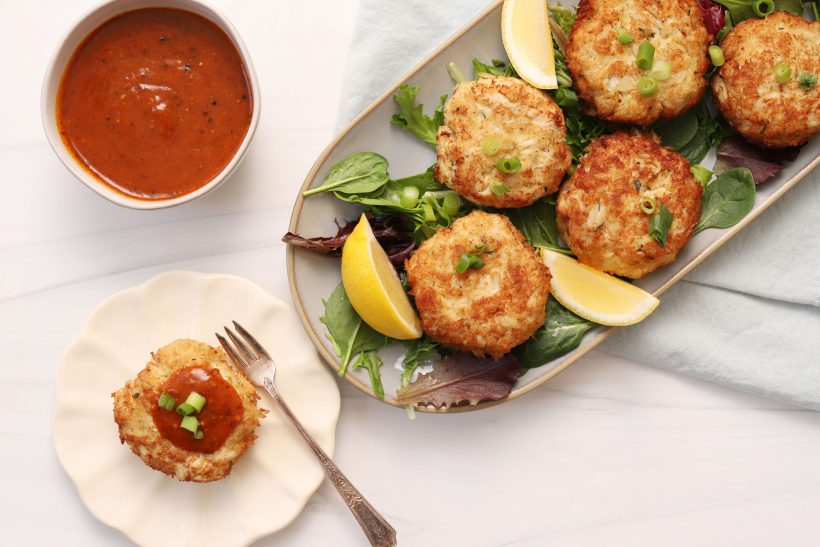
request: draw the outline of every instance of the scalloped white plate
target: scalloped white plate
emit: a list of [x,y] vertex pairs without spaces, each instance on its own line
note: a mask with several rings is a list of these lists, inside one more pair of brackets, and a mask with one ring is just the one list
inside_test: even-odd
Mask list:
[[113,295],[95,309],[77,340],[67,348],[57,372],[53,439],[58,457],[88,509],[104,523],[120,530],[139,545],[239,547],[285,527],[297,516],[325,476],[304,442],[261,390],[261,406],[272,410],[261,424],[255,444],[238,460],[228,478],[208,484],[184,483],[149,468],[120,441],[114,420],[111,394],[144,367],[152,351],[178,338],[191,338],[218,346],[214,333],[235,318],[262,342],[277,362],[277,387],[300,420],[324,449],[332,456],[341,401],[337,384],[319,358],[293,309],[247,280],[229,275],[177,271],[161,274],[140,285]]

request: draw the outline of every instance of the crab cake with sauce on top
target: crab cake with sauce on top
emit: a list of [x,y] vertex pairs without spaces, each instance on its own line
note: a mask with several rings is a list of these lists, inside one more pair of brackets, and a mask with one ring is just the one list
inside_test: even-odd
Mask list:
[[801,17],[778,10],[762,19],[753,18],[741,22],[726,36],[721,45],[726,61],[712,80],[712,90],[722,113],[737,132],[751,142],[771,149],[801,145],[820,130],[820,22],[810,22]]
[[550,273],[507,216],[476,211],[457,220],[448,228],[443,228],[423,243],[405,264],[408,278],[425,334],[448,347],[470,352],[480,357],[488,355],[497,360],[516,346],[527,340],[544,322],[550,285]]
[[[705,74],[711,64],[706,51],[711,40],[702,18],[702,12],[696,0],[581,0],[568,42],[566,56],[572,77],[587,113],[611,122],[646,126],[662,118],[675,118],[697,103],[703,95],[707,84]],[[650,68],[638,66],[639,51],[644,43],[650,44],[654,50]]]
[[[234,463],[252,444],[256,438],[255,430],[267,411],[257,406],[258,395],[248,380],[228,362],[223,350],[193,340],[179,339],[152,353],[151,360],[137,375],[112,395],[114,399],[114,417],[119,429],[120,439],[150,467],[183,481],[206,482],[221,479],[229,474]],[[204,398],[204,404],[198,412],[190,412],[196,420],[196,432],[182,427],[182,417],[175,408],[186,402],[193,391]],[[174,399],[167,408],[158,405],[163,394]]]
[[437,150],[438,160],[435,173],[437,179],[473,203],[499,208],[514,208],[527,206],[544,196],[557,190],[571,162],[571,152],[566,143],[566,129],[562,111],[550,96],[517,78],[507,77],[490,77],[458,84],[444,111],[444,124],[439,128],[437,136]]
[[[581,262],[604,272],[636,279],[672,262],[693,234],[693,229],[700,217],[702,188],[692,175],[687,160],[669,148],[661,147],[652,136],[645,134],[630,134],[621,132],[596,138],[589,146],[577,169],[562,187],[557,199],[556,214],[558,233]],[[650,234],[650,224],[654,215],[660,214],[662,204],[672,216],[663,245]]]

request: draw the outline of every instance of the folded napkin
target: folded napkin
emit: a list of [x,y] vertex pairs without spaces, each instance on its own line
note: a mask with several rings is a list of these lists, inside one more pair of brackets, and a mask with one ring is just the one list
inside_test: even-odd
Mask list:
[[[820,173],[812,173],[662,297],[662,305],[642,323],[617,332],[601,346],[603,350],[638,362],[680,372],[749,392],[820,410],[820,185]],[[480,0],[407,0],[403,1],[361,0],[347,70],[339,123],[345,124],[445,39],[488,5]]]

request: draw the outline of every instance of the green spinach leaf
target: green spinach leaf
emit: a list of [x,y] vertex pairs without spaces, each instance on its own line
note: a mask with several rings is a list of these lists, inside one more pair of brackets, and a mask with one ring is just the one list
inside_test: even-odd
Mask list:
[[438,128],[444,123],[443,110],[447,98],[447,94],[440,96],[440,102],[432,117],[425,115],[423,111],[423,104],[415,104],[416,98],[419,91],[419,86],[411,86],[403,83],[393,98],[399,106],[399,113],[394,114],[391,119],[391,123],[409,131],[435,148]]
[[682,115],[673,119],[659,121],[653,125],[653,129],[661,139],[663,145],[679,150],[692,140],[696,136],[699,126],[698,108],[692,108]]
[[538,201],[527,207],[503,210],[503,212],[519,230],[530,245],[534,247],[543,247],[569,254],[568,250],[559,245],[556,226],[555,213],[555,197],[548,197]]
[[727,228],[733,226],[748,214],[754,206],[756,189],[753,176],[750,170],[746,168],[741,167],[727,170],[711,182],[706,188],[702,197],[702,214],[694,229],[695,233],[707,228]]
[[360,353],[371,351],[390,345],[394,340],[377,332],[363,322],[352,306],[341,283],[334,290],[328,300],[324,302],[324,315],[320,317],[320,321],[328,328],[329,336],[335,351],[340,359],[339,376],[344,376],[348,365],[353,357]]
[[370,193],[379,189],[389,181],[388,170],[388,161],[380,155],[372,152],[358,152],[344,158],[331,167],[327,174],[323,185],[304,192],[303,196],[307,196],[332,190],[339,194],[351,194]]
[[512,352],[518,359],[521,367],[525,369],[539,367],[577,348],[586,332],[600,325],[579,317],[557,302],[554,298],[550,297],[547,303],[547,318],[545,322],[528,341],[517,347]]
[[653,125],[653,129],[661,138],[663,145],[671,147],[676,150],[693,165],[701,162],[711,148],[718,146],[723,139],[732,133],[731,129],[721,117],[713,118],[710,113],[705,101],[703,100],[684,114],[676,118],[659,122]]
[[662,246],[666,245],[669,229],[673,221],[673,216],[666,206],[662,202],[658,202],[658,210],[651,218],[649,225],[649,234],[654,239]]

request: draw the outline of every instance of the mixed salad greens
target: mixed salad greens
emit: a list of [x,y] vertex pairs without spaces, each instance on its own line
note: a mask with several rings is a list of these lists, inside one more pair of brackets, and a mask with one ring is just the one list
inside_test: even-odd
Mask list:
[[[550,297],[547,303],[547,320],[535,334],[498,363],[459,352],[452,352],[426,337],[404,342],[380,334],[363,322],[348,300],[343,284],[339,284],[324,303],[325,310],[321,320],[340,362],[339,375],[344,375],[350,366],[367,369],[374,393],[383,398],[379,350],[391,345],[403,344],[402,376],[396,399],[402,404],[445,406],[506,396],[519,375],[562,356],[578,347],[585,334],[600,325],[579,317]],[[433,166],[414,176],[392,180],[387,159],[372,152],[358,152],[343,159],[330,168],[322,185],[304,192],[305,196],[331,191],[341,201],[359,204],[368,217],[376,237],[395,266],[409,293],[402,262],[421,242],[478,206],[461,199],[458,195],[434,179]],[[727,228],[739,222],[754,206],[756,185],[774,176],[785,160],[795,159],[796,151],[764,152],[733,136],[727,122],[714,114],[707,97],[677,119],[657,123],[652,127],[664,144],[676,150],[692,164],[692,172],[703,185],[702,214],[695,231],[711,228]],[[558,89],[549,92],[563,111],[567,130],[566,141],[572,151],[574,170],[589,143],[597,136],[613,131],[601,121],[583,113],[564,56],[564,47],[575,17],[574,11],[554,4],[550,10]],[[802,14],[802,0],[700,0],[707,26],[718,43],[733,25],[746,18],[762,16],[775,9]],[[419,87],[403,83],[393,97],[398,109],[390,121],[435,148],[438,128],[444,123],[443,111],[448,95],[444,94],[430,116],[417,101]],[[555,222],[555,196],[549,196],[525,208],[498,211],[508,216],[531,246],[571,254],[558,238]],[[356,220],[340,225],[336,236],[307,238],[288,232],[285,242],[321,253],[338,255]],[[646,204],[651,207],[650,233],[662,246],[673,217],[663,205]],[[474,78],[497,76],[518,77],[511,65],[495,58],[488,63],[475,59],[472,64]],[[717,175],[699,165],[713,147],[729,169]],[[448,72],[457,83],[466,79],[460,69],[451,63]],[[419,366],[433,362],[432,372],[418,376]],[[713,61],[723,62],[716,51],[710,51]],[[811,4],[816,15],[817,1]]]

